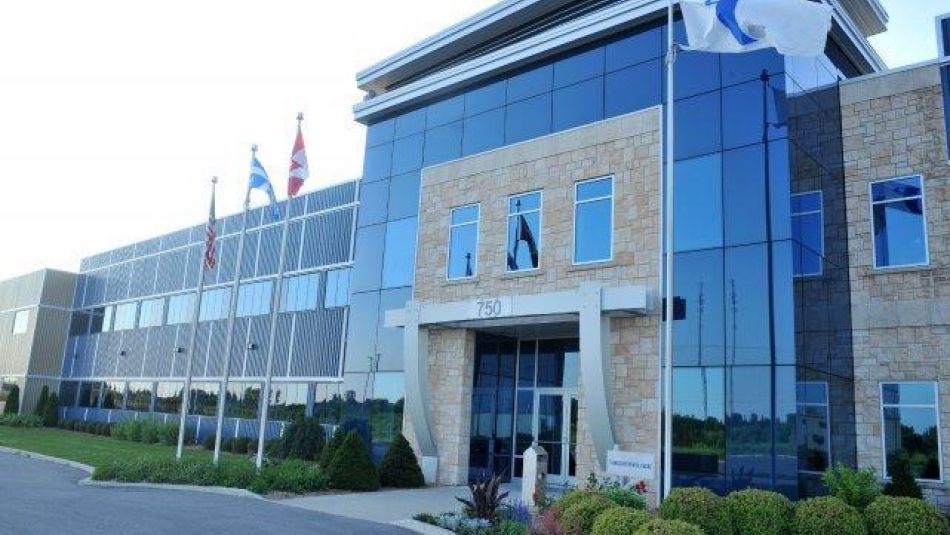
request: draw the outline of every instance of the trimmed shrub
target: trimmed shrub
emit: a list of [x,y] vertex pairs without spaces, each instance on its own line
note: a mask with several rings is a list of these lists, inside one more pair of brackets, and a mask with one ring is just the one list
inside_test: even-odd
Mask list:
[[640,493],[633,489],[620,486],[610,486],[601,491],[605,496],[619,506],[626,507],[638,510],[646,510],[646,500]]
[[822,477],[823,482],[833,496],[837,497],[853,507],[862,510],[875,500],[881,493],[880,487],[874,468],[867,468],[859,470],[855,470],[840,464],[825,471]]
[[912,473],[910,463],[906,456],[900,456],[892,461],[889,466],[891,475],[891,481],[886,484],[883,490],[883,494],[895,497],[907,497],[919,499],[924,498],[921,489]]
[[660,517],[669,520],[681,520],[700,527],[709,535],[732,535],[733,531],[731,518],[725,502],[722,498],[706,488],[693,487],[689,488],[674,488],[666,499],[661,504],[658,511]]
[[883,496],[878,498],[867,507],[865,514],[869,535],[938,535],[948,533],[947,521],[934,506],[922,500],[904,497]]
[[315,463],[294,459],[290,459],[268,464],[264,466],[249,489],[260,494],[277,491],[299,494],[324,490],[328,487],[328,481],[326,477]]
[[593,493],[585,499],[581,499],[563,510],[561,521],[562,526],[569,532],[583,535],[591,532],[595,520],[600,514],[613,507],[617,507],[615,503],[610,500],[603,495],[598,493]]
[[335,489],[361,491],[371,491],[380,489],[379,476],[368,451],[359,435],[356,431],[351,431],[336,452],[327,473],[331,486]]
[[616,506],[602,512],[595,520],[591,532],[592,535],[629,535],[637,529],[651,520],[650,515],[644,511],[620,506]]
[[244,455],[248,453],[248,445],[251,440],[247,437],[238,437],[233,439],[232,440],[230,446],[231,453]]
[[41,390],[39,397],[35,406],[34,405],[33,413],[34,415],[42,418],[44,416],[46,407],[48,403],[50,392],[48,385],[44,385]]
[[265,456],[269,459],[281,459],[283,454],[283,443],[281,439],[272,439],[265,441]]
[[814,498],[799,502],[796,506],[794,521],[794,535],[866,535],[867,531],[861,513],[855,508],[836,497],[827,496]]
[[586,490],[574,490],[564,494],[555,502],[562,512],[565,511],[577,503],[584,501],[595,495],[599,495],[598,492]]
[[791,502],[784,496],[776,492],[752,489],[731,493],[726,499],[727,505],[734,529],[735,535],[786,535],[791,529],[794,511]]
[[57,393],[53,392],[49,396],[44,407],[43,408],[41,416],[46,427],[54,427],[57,425],[58,417],[59,401]]
[[3,412],[5,414],[19,414],[19,394],[20,390],[18,385],[14,384],[8,393]]
[[32,415],[5,414],[0,417],[0,426],[3,426],[19,428],[34,428],[42,426],[42,421],[39,417]]
[[[159,443],[160,437],[160,430],[159,425],[151,422],[143,422],[140,427],[139,441],[143,443],[150,444]],[[177,436],[175,444],[177,445]]]
[[325,448],[325,433],[318,419],[312,418],[296,419],[287,427],[282,438],[282,457],[289,459],[299,459],[311,461],[317,461]]
[[383,458],[379,471],[380,484],[385,487],[404,488],[415,488],[425,486],[424,477],[415,455],[408,440],[400,433],[396,437]]
[[202,441],[202,448],[208,451],[213,451],[215,447],[217,436],[213,434],[205,437]]
[[325,470],[328,470],[337,452],[347,437],[347,432],[342,427],[338,427],[328,443],[325,445],[318,464]]
[[632,534],[637,535],[704,535],[703,529],[683,521],[677,520],[654,519],[643,525]]

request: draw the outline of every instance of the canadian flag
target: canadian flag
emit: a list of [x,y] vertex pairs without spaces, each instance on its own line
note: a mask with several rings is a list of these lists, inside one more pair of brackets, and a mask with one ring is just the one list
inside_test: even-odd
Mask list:
[[298,122],[298,129],[292,153],[289,175],[288,188],[288,197],[294,197],[299,192],[305,181],[309,176],[309,171],[305,145],[299,119]]

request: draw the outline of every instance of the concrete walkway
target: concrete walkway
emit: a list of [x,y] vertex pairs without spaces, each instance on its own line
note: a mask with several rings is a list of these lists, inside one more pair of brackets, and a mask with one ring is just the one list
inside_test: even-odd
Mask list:
[[396,490],[388,490],[371,493],[333,494],[292,498],[280,501],[281,504],[350,518],[387,524],[408,519],[419,513],[429,513],[437,515],[441,513],[460,511],[462,506],[454,497],[469,497],[468,487],[457,487],[430,487],[422,489]]

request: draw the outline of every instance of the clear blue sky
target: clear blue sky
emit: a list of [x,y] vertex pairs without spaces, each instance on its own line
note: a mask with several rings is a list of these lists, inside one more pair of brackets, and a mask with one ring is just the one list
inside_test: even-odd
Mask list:
[[950,0],[881,0],[890,15],[889,31],[884,34],[870,38],[872,43],[891,68],[902,66],[927,60],[936,57],[937,47],[935,36],[935,20],[937,15],[950,13]]

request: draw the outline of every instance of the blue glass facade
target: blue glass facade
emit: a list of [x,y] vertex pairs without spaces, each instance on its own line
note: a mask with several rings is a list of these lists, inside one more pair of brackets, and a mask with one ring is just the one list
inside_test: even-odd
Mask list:
[[[849,358],[828,345],[821,354],[825,360],[807,369],[799,365],[796,335],[801,335],[800,311],[806,307],[793,262],[801,248],[791,231],[791,195],[811,180],[819,189],[841,187],[840,121],[837,117],[837,81],[857,71],[833,45],[820,60],[787,59],[770,50],[737,56],[683,52],[676,62],[676,180],[675,276],[677,296],[686,299],[686,317],[674,326],[674,484],[701,484],[722,492],[752,486],[773,488],[792,496],[799,494],[799,458],[802,439],[797,432],[797,383],[805,378],[836,373],[842,389],[850,378]],[[375,356],[379,371],[397,375],[402,368],[401,331],[381,326],[386,309],[401,307],[410,296],[412,279],[404,276],[414,254],[404,230],[414,228],[421,168],[664,103],[666,27],[656,23],[620,34],[471,87],[417,109],[369,124],[351,308],[358,320],[349,324],[346,375],[358,378],[369,372]],[[840,304],[829,302],[832,288],[825,282],[816,306],[840,312]],[[681,22],[677,24],[678,41],[686,42]],[[497,406],[498,393],[482,400]],[[486,467],[503,461],[484,459]],[[797,184],[798,172],[809,177]],[[844,450],[835,459],[846,460]]]

